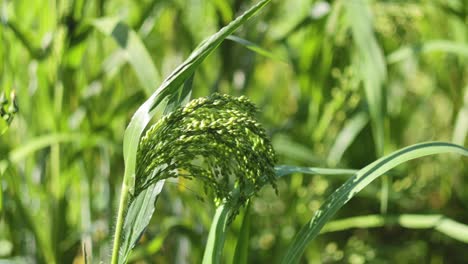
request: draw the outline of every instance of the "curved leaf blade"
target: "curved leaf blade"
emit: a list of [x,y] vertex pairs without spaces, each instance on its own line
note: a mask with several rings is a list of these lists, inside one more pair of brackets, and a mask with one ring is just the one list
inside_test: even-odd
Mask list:
[[20,161],[24,159],[31,154],[44,148],[50,147],[55,144],[68,143],[79,143],[88,146],[105,145],[110,148],[115,147],[110,141],[102,137],[98,136],[94,136],[78,133],[49,133],[51,134],[42,135],[32,139],[21,146],[10,151],[9,156],[9,161],[15,163]]
[[413,56],[435,52],[443,52],[455,54],[462,57],[468,57],[468,45],[463,43],[457,43],[453,41],[445,40],[433,40],[426,42],[403,47],[393,52],[387,56],[387,63],[392,64],[397,63],[406,59]]
[[294,173],[300,173],[316,175],[353,175],[357,173],[358,172],[357,170],[347,169],[331,169],[327,168],[309,167],[304,167],[285,165],[280,165],[275,167],[275,172],[277,177],[280,177]]
[[217,208],[211,225],[207,242],[205,249],[202,264],[216,264],[221,263],[223,247],[224,247],[225,236],[227,231],[227,227],[228,217],[231,210],[230,204],[223,203]]
[[327,160],[328,163],[333,166],[337,164],[341,159],[344,153],[352,143],[368,122],[368,115],[362,111],[361,113],[357,114],[351,118],[340,132],[337,137],[333,145],[330,150]]
[[458,145],[442,142],[428,142],[410,146],[395,152],[380,159],[374,162],[362,169],[355,175],[348,180],[329,197],[306,225],[304,225],[294,239],[292,243],[289,247],[281,263],[298,263],[308,243],[318,235],[320,231],[339,209],[351,199],[357,193],[377,178],[396,166],[413,159],[426,156],[443,153],[456,153],[464,156],[468,156],[468,149]]
[[468,243],[468,225],[463,224],[456,221],[443,215],[429,215],[407,214],[403,214],[401,215],[368,215],[345,218],[329,222],[323,228],[320,233],[334,232],[347,230],[353,228],[372,228],[381,227],[389,225],[398,225],[404,228],[411,229],[433,229],[447,236],[464,243]]
[[131,250],[138,241],[146,228],[155,210],[154,205],[160,192],[161,192],[164,185],[164,181],[160,181],[145,190],[136,197],[129,208],[124,223],[124,235],[126,239],[123,242],[120,248],[120,252],[119,263],[125,263],[131,251]]
[[269,51],[250,41],[233,35],[229,35],[226,39],[230,40],[239,44],[256,53],[267,58],[280,61],[283,62],[287,62],[287,60]]
[[376,147],[377,158],[383,155],[384,147],[384,129],[383,86],[387,77],[387,66],[385,62],[385,58],[382,50],[378,43],[373,30],[373,24],[371,11],[368,3],[362,0],[353,0],[351,1],[344,1],[344,5],[348,21],[350,25],[354,43],[357,49],[358,57],[354,59],[362,76],[367,103],[368,103],[373,135]]
[[463,105],[458,112],[456,119],[454,128],[452,136],[452,141],[453,143],[463,145],[468,134],[468,85],[467,85],[464,90],[464,101]]
[[244,214],[242,223],[239,235],[237,242],[233,259],[232,263],[235,263],[244,264],[248,263],[248,251],[249,247],[250,229],[251,216],[250,209],[250,202],[249,202],[246,207]]

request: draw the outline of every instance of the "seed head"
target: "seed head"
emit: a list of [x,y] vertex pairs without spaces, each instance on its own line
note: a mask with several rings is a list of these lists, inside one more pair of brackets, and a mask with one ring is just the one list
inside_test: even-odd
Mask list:
[[[234,97],[227,95],[213,94],[209,96],[193,100],[184,107],[177,109],[161,119],[149,129],[141,140],[137,154],[137,161],[135,191],[136,195],[157,181],[168,178],[181,176],[201,180],[205,186],[205,190],[213,195],[216,204],[224,200],[230,203],[233,209],[232,217],[236,216],[239,209],[246,201],[260,190],[266,183],[270,183],[276,190],[274,168],[276,157],[270,141],[261,125],[255,120],[256,108],[246,97]],[[235,188],[239,193],[238,198],[234,201],[232,193]]]

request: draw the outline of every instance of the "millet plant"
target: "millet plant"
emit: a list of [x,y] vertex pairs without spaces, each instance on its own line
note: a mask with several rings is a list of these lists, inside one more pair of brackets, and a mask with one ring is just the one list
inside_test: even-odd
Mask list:
[[[140,237],[150,219],[154,209],[154,203],[164,184],[164,180],[173,177],[185,177],[203,182],[207,193],[211,193],[218,208],[213,220],[202,263],[220,263],[222,255],[226,229],[243,205],[267,183],[275,186],[275,179],[294,172],[329,174],[349,174],[354,175],[329,197],[306,225],[298,232],[284,255],[281,263],[298,263],[308,243],[318,235],[320,231],[339,209],[368,184],[394,167],[409,160],[424,156],[441,153],[452,152],[467,156],[468,149],[454,144],[441,142],[430,142],[418,144],[399,150],[372,163],[358,171],[320,168],[306,168],[291,166],[278,166],[274,169],[275,155],[267,135],[254,117],[256,109],[245,97],[238,98],[216,94],[191,101],[184,106],[179,106],[190,97],[191,84],[195,68],[200,64],[202,60],[239,26],[270,1],[266,0],[260,2],[217,33],[201,43],[185,62],[178,67],[137,111],[125,133],[124,148],[126,167],[114,239],[112,263],[125,263],[129,253]],[[163,116],[139,139],[151,117],[157,113]],[[234,263],[245,261],[245,249],[236,249]],[[370,108],[371,118],[378,118],[378,114],[374,115],[379,110]],[[454,224],[442,232],[453,234]],[[463,232],[467,235],[468,229],[464,227]],[[378,127],[373,133],[380,133]]]
[[[413,159],[445,152],[468,156],[468,88],[467,1],[299,0],[284,1],[256,0],[135,1],[75,0],[51,1],[35,0],[3,0],[0,5],[0,106],[0,262],[11,263],[196,263],[215,264],[219,263],[386,262],[465,262],[468,226],[450,218],[467,219],[467,158],[437,157],[392,169]],[[261,15],[251,20],[261,10]]]

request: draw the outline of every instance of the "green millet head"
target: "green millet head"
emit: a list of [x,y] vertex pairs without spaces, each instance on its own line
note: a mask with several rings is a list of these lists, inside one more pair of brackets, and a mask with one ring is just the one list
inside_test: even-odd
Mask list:
[[[274,167],[276,160],[275,154],[270,141],[261,125],[255,120],[256,108],[246,97],[234,97],[227,95],[213,94],[207,97],[199,98],[190,102],[184,107],[178,109],[161,119],[149,129],[141,140],[137,156],[137,163],[135,189],[135,195],[140,192],[156,181],[172,177],[196,178],[203,181],[206,188],[214,194],[215,202],[219,203],[224,199],[232,204],[234,217],[240,207],[264,185],[269,182],[276,190]],[[239,193],[238,198],[234,201],[232,191],[236,188]]]

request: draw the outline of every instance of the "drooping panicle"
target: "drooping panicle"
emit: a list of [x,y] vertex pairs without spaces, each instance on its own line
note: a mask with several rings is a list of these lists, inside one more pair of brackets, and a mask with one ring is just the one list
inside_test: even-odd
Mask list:
[[[193,100],[184,107],[178,109],[161,119],[149,129],[141,140],[137,156],[137,162],[135,192],[137,194],[156,181],[167,178],[179,176],[201,180],[210,191],[214,194],[215,202],[220,203],[223,199],[232,202],[235,213],[243,203],[257,192],[268,182],[276,189],[274,167],[276,160],[275,154],[270,141],[261,125],[256,121],[255,116],[257,109],[246,97],[234,97],[227,95],[214,94],[209,96]],[[238,199],[233,202],[231,192],[235,188],[239,192]]]

